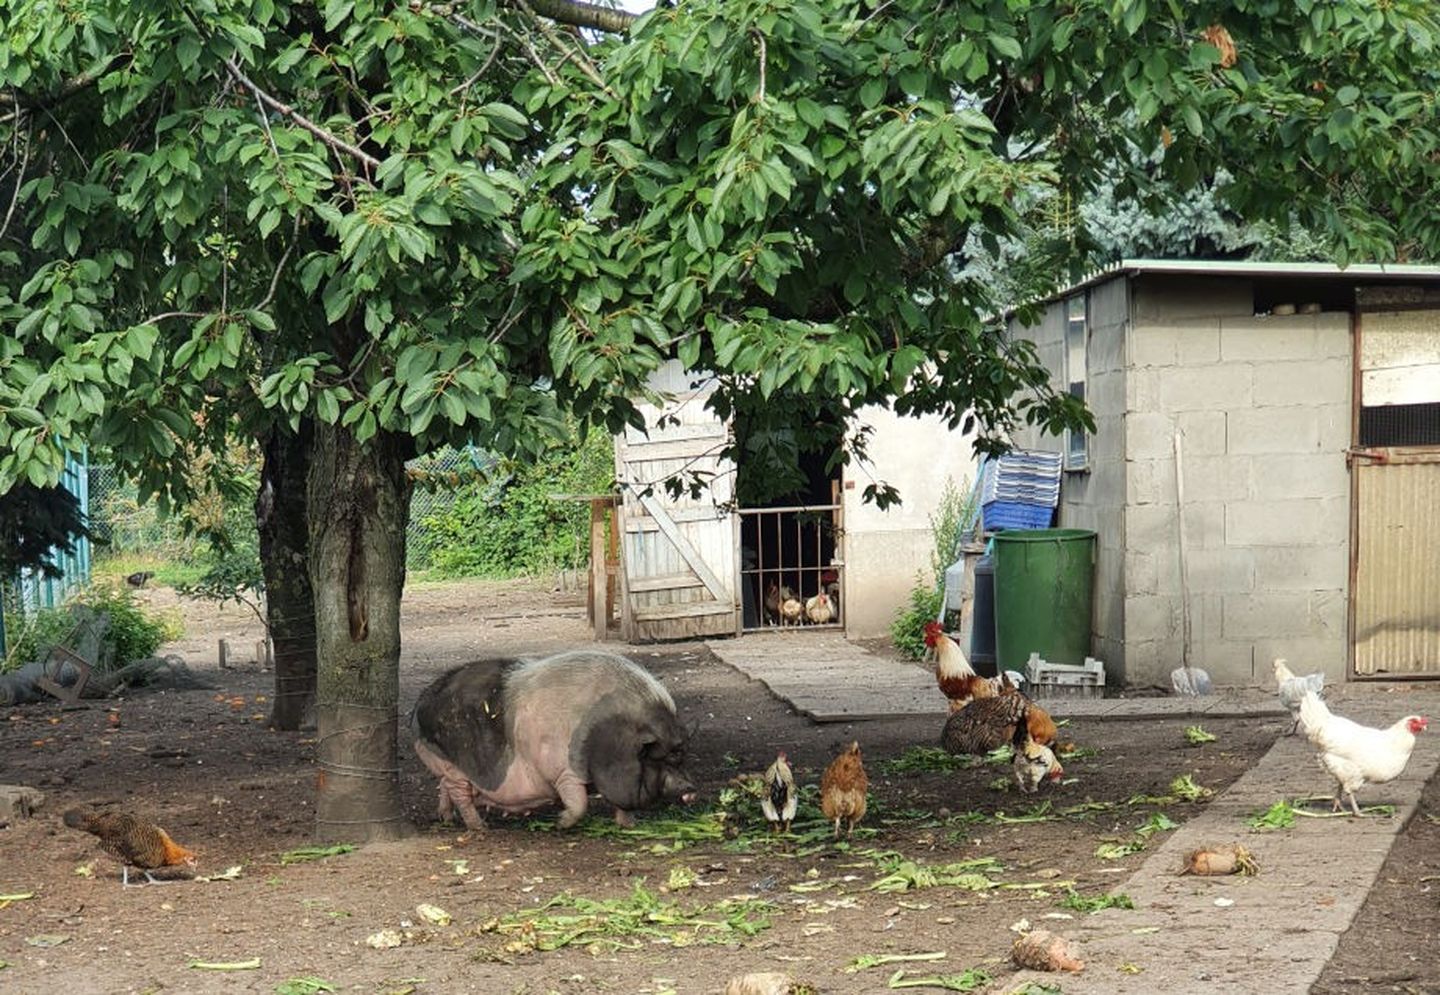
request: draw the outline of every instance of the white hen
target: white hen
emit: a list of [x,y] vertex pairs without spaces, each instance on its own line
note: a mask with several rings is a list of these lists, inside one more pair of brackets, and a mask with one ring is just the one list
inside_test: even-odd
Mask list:
[[1306,691],[1300,703],[1300,718],[1310,742],[1320,748],[1316,758],[1335,779],[1338,787],[1334,803],[1335,811],[1342,810],[1341,795],[1348,796],[1354,815],[1361,815],[1353,792],[1367,783],[1385,783],[1399,776],[1407,764],[1415,744],[1415,736],[1426,728],[1429,720],[1419,715],[1408,715],[1385,729],[1367,727],[1332,713],[1314,692]]
[[1274,673],[1280,701],[1290,711],[1293,721],[1290,732],[1292,736],[1296,731],[1300,721],[1300,705],[1306,692],[1312,691],[1323,699],[1324,675],[1321,671],[1299,676],[1295,675],[1288,667],[1284,658],[1276,658],[1273,662]]

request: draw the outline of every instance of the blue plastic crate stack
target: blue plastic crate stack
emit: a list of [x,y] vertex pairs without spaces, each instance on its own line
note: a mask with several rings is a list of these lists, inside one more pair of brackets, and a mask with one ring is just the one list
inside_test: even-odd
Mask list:
[[982,475],[981,500],[984,530],[991,531],[1006,529],[1036,529],[1049,527],[1058,504],[1061,470],[1061,454],[1042,451],[1017,450],[986,462]]

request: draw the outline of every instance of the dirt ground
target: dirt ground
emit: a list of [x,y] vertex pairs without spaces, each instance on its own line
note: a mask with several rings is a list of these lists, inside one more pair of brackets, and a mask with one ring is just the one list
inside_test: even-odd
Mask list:
[[[738,973],[782,970],[824,992],[857,993],[944,975],[952,989],[1008,992],[1010,927],[1022,918],[1063,930],[1067,898],[1102,895],[1143,859],[1144,826],[1183,821],[1205,803],[1163,799],[1179,774],[1215,791],[1231,783],[1267,749],[1286,724],[1235,720],[1206,724],[1217,742],[1188,746],[1182,721],[1074,721],[1061,731],[1073,743],[1062,784],[1033,798],[1015,792],[1007,764],[943,771],[911,762],[939,736],[934,719],[816,726],[693,643],[630,651],[671,689],[684,720],[697,727],[691,771],[702,797],[690,812],[643,813],[636,835],[617,834],[602,800],[579,830],[556,832],[552,819],[494,820],[481,834],[434,824],[434,784],[402,738],[402,790],[418,832],[410,839],[300,863],[280,857],[310,844],[314,734],[276,733],[265,726],[272,677],[249,662],[259,627],[243,609],[184,604],[163,589],[143,592],[154,604],[186,615],[187,636],[172,647],[213,689],[139,693],[70,710],[50,702],[8,709],[0,726],[0,783],[37,785],[48,797],[36,817],[0,828],[0,991],[126,992],[713,993]],[[443,669],[472,659],[544,652],[586,644],[583,610],[532,584],[414,585],[405,601],[402,709]],[[1432,781],[1423,806],[1317,992],[1436,991],[1440,986],[1430,956],[1440,930],[1438,788]],[[809,794],[792,836],[774,839],[737,778],[762,771],[778,749],[788,750],[799,782],[814,785],[830,756],[851,738],[861,741],[871,780],[871,812],[848,845],[832,843]],[[235,878],[121,888],[117,866],[86,836],[60,823],[67,806],[114,802],[153,819],[201,855],[199,873],[213,877],[238,866]],[[944,958],[895,960],[856,969],[856,958],[943,953]],[[219,638],[228,639],[239,669],[216,667]],[[1134,853],[1102,858],[1101,845]]]

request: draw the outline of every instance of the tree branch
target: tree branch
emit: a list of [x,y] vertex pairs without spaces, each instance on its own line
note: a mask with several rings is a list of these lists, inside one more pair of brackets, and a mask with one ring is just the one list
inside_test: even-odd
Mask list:
[[609,88],[588,56],[581,48],[573,49],[567,45],[553,26],[539,16],[533,5],[525,0],[513,0],[534,22],[537,27],[563,56],[565,60],[570,61],[611,99],[618,100],[618,95]]
[[260,102],[293,121],[300,127],[315,136],[336,152],[342,152],[357,160],[372,170],[378,169],[382,162],[358,147],[342,139],[308,119],[293,108],[267,93],[248,77],[236,64],[233,59],[227,58],[223,63],[234,79],[252,92]]
[[612,33],[627,33],[640,15],[605,7],[580,0],[529,0],[529,5],[540,15],[561,23]]

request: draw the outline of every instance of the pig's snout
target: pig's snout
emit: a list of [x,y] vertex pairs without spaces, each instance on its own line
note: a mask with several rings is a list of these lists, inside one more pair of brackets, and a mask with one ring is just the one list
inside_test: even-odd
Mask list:
[[695,790],[684,791],[680,796],[680,801],[684,804],[689,805],[696,801],[698,794]]

